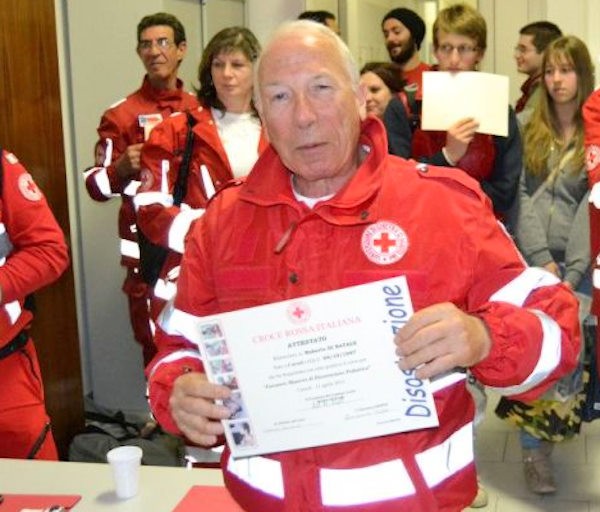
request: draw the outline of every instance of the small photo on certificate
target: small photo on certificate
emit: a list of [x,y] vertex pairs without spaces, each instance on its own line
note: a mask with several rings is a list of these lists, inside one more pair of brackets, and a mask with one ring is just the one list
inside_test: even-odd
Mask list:
[[248,421],[238,421],[236,422],[229,422],[229,426],[234,445],[239,448],[250,447],[256,446],[256,441],[254,431],[251,425]]
[[232,392],[230,399],[223,400],[223,405],[228,408],[231,414],[229,418],[231,420],[236,420],[246,418],[248,417],[248,413],[243,401],[242,396],[239,390]]
[[237,379],[234,373],[228,374],[222,374],[216,376],[214,382],[219,385],[225,386],[232,390],[240,389],[238,384]]
[[217,340],[206,341],[204,342],[206,353],[208,357],[216,357],[229,355],[229,353],[225,339],[215,339]]
[[220,374],[229,373],[233,372],[233,364],[231,358],[227,357],[222,358],[214,359],[209,360],[209,364],[212,372],[216,377]]
[[200,329],[201,336],[204,341],[211,340],[218,338],[223,338],[222,330],[220,324],[217,322],[213,322],[202,325]]

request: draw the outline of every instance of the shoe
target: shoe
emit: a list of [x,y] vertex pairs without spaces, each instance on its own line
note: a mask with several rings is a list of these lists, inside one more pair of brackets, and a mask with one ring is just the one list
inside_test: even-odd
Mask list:
[[531,492],[542,495],[555,493],[557,489],[554,477],[550,455],[553,447],[552,443],[542,442],[541,447],[534,449],[523,449],[523,466],[526,484]]
[[469,508],[473,509],[478,508],[482,508],[487,506],[489,501],[488,494],[486,490],[483,486],[478,479],[478,489],[477,494],[475,498],[469,507]]

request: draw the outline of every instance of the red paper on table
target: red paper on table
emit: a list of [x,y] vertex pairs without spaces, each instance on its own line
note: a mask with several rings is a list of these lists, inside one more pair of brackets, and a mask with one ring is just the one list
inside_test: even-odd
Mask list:
[[196,512],[200,510],[209,510],[212,512],[243,512],[243,510],[233,499],[226,488],[221,486],[192,486],[191,488],[172,512]]
[[3,501],[0,505],[1,512],[19,512],[25,508],[41,509],[48,508],[57,505],[69,509],[75,506],[80,500],[82,496],[76,495],[38,495],[16,494],[2,494]]

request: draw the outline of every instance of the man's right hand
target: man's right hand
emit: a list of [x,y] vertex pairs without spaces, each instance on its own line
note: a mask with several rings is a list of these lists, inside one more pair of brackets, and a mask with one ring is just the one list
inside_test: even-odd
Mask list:
[[449,128],[447,132],[445,150],[448,156],[455,165],[464,156],[468,148],[469,143],[473,140],[477,129],[479,128],[479,123],[473,118],[466,118],[458,121]]
[[223,434],[224,430],[220,421],[229,417],[231,413],[227,407],[215,404],[214,400],[218,399],[223,400],[232,396],[229,388],[210,383],[204,374],[197,372],[191,372],[182,375],[175,380],[172,393],[169,402],[173,419],[184,435],[190,440],[202,446],[210,446],[216,444],[218,436]]
[[129,145],[124,153],[119,157],[115,163],[115,168],[118,175],[121,179],[126,179],[140,171],[140,160],[143,143]]

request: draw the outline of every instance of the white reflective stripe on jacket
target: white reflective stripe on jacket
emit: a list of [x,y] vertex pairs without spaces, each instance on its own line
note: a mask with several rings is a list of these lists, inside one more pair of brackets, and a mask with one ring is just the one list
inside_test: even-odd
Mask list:
[[[561,359],[561,331],[557,322],[541,311],[530,309],[529,311],[539,318],[543,334],[540,356],[536,365],[532,372],[522,383],[508,387],[488,387],[502,395],[513,395],[523,393],[534,387],[547,378],[556,368],[559,364]],[[522,307],[531,292],[541,287],[554,285],[560,282],[558,278],[549,272],[536,267],[528,267],[521,274],[492,295],[490,302],[506,302],[516,306]]]
[[[319,468],[322,501],[324,506],[342,506],[359,505],[411,496],[417,492],[401,458],[361,468],[336,469]],[[473,462],[473,424],[470,422],[452,434],[443,442],[415,455],[416,461],[426,483],[431,488],[460,471]],[[235,460],[230,456],[227,465],[227,470],[248,485],[257,490],[280,499],[285,498],[283,476],[279,461],[258,456]]]

